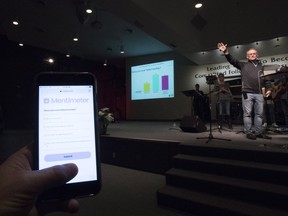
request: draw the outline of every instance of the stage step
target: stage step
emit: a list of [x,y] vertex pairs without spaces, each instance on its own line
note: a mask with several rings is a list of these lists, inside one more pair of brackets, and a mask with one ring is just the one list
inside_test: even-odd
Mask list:
[[234,177],[257,180],[261,181],[274,183],[288,185],[288,166],[279,165],[247,161],[241,161],[237,160],[227,159],[208,157],[197,156],[191,155],[178,154],[173,157],[174,161],[174,167],[184,169],[192,170],[201,172],[212,173],[220,175],[224,175]]
[[[178,147],[178,153],[173,158],[173,167],[166,172],[166,185],[157,192],[157,197],[159,205],[170,207],[180,210],[199,215],[227,215],[231,216],[250,215],[274,215],[288,215],[288,167],[287,152],[273,151],[250,149],[248,150],[225,147],[199,146],[180,144]],[[282,163],[277,160],[278,158]]]
[[178,153],[194,155],[205,156],[210,157],[208,156],[238,160],[251,161],[265,163],[270,163],[284,165],[288,165],[288,156],[287,158],[288,150],[286,149],[281,149],[261,148],[257,146],[252,146],[248,149],[245,147],[237,146],[239,147],[232,146],[230,147],[224,144],[211,144],[195,145],[187,144],[181,143],[183,144],[178,145]]
[[254,181],[223,176],[198,172],[190,171],[173,168],[166,173],[166,181],[167,185],[177,187],[184,188],[204,193],[208,193],[224,197],[231,198],[244,201],[262,205],[284,209],[288,210],[287,199],[288,201],[288,186],[266,183],[259,181]]
[[157,192],[158,204],[163,206],[167,206],[187,212],[201,216],[288,216],[288,211],[282,210],[257,205],[246,202],[234,200],[230,198],[225,198],[218,196],[206,193],[201,193],[196,191],[170,186],[165,186]]

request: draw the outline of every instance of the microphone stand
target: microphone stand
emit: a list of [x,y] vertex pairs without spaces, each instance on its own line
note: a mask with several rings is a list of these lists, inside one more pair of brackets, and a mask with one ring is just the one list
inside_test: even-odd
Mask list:
[[207,143],[213,139],[221,140],[226,141],[232,141],[229,139],[219,138],[215,138],[212,134],[212,125],[211,108],[211,86],[213,83],[213,82],[216,78],[216,76],[212,75],[210,76],[206,76],[206,80],[208,85],[209,85],[209,100],[210,116],[210,126],[209,133],[208,137],[197,137],[197,139],[209,139],[205,142]]

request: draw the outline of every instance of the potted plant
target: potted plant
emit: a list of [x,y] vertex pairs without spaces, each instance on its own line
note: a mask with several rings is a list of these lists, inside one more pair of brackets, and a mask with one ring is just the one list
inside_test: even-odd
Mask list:
[[99,128],[100,132],[98,132],[102,135],[107,133],[107,128],[110,122],[112,122],[114,119],[113,114],[111,113],[109,108],[105,107],[106,108],[101,108],[98,113],[99,119]]

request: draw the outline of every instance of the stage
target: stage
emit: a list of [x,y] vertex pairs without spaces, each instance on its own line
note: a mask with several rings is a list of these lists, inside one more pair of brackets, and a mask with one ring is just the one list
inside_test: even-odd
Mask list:
[[[107,134],[100,136],[101,161],[104,163],[145,171],[161,174],[164,174],[173,164],[172,160],[173,156],[177,154],[179,149],[179,145],[198,146],[205,149],[210,147],[224,149],[249,150],[265,152],[275,152],[288,153],[288,133],[268,130],[267,134],[273,138],[270,140],[261,139],[253,140],[248,140],[242,130],[242,125],[233,125],[233,130],[229,130],[224,127],[223,130],[219,131],[216,124],[212,123],[212,136],[216,139],[209,139],[210,130],[209,123],[205,124],[208,130],[204,132],[183,132],[180,127],[180,121],[117,121],[109,124]],[[0,136],[0,161],[3,161],[10,155],[22,146],[32,142],[33,138],[33,130],[20,131],[6,130]],[[228,141],[221,139],[227,139]]]
[[[286,151],[288,152],[285,145],[288,144],[288,132],[282,132],[271,129],[267,131],[267,135],[272,136],[271,140],[260,139],[252,140],[247,139],[245,134],[243,132],[243,125],[233,125],[232,131],[225,127],[221,130],[218,130],[217,125],[212,122],[212,136],[216,139],[210,139],[208,143],[207,143],[210,132],[210,124],[206,122],[207,131],[203,132],[183,132],[180,127],[180,121],[172,122],[174,121],[119,121],[121,122],[111,123],[108,127],[107,135],[102,135],[105,136],[127,138],[160,140],[167,141],[173,141],[193,145],[210,145],[222,147],[249,148],[253,148],[277,150]],[[221,140],[219,139],[228,139],[232,141]]]
[[217,129],[216,124],[212,124],[212,139],[209,139],[210,131],[210,124],[206,125],[208,131],[195,133],[189,132],[183,132],[179,126],[181,121],[174,122],[172,121],[120,121],[122,122],[111,123],[108,127],[107,135],[101,135],[101,156],[102,162],[110,164],[154,173],[163,174],[173,166],[173,156],[177,155],[183,146],[201,149],[204,154],[212,148],[218,152],[225,152],[230,150],[239,152],[240,155],[250,152],[270,153],[288,153],[287,147],[288,135],[287,133],[274,132],[269,130],[267,134],[272,137],[272,140],[259,139],[253,140],[248,140],[242,130],[242,125],[233,125],[233,130],[228,130],[224,127],[221,131]]

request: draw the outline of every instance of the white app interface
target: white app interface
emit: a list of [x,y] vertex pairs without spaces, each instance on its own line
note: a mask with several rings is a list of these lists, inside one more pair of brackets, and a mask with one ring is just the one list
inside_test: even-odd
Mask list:
[[50,167],[56,165],[68,163],[75,163],[78,167],[78,173],[76,177],[72,179],[69,183],[97,180],[96,163],[96,148],[94,117],[93,92],[93,86],[76,86],[39,86],[39,169]]

